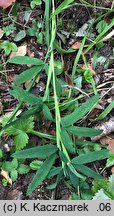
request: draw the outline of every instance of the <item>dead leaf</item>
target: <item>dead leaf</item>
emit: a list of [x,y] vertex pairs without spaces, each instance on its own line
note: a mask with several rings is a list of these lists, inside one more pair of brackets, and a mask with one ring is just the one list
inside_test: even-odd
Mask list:
[[[79,41],[77,41],[70,47],[73,49],[78,50],[80,48],[81,44]],[[88,45],[84,45],[84,47],[88,47]]]
[[6,180],[7,180],[10,185],[12,185],[12,181],[10,177],[9,178],[9,173],[3,170],[2,169],[1,174]]
[[8,83],[13,83],[17,77],[17,75],[15,74],[10,74],[7,78]]
[[114,34],[114,30],[112,30],[109,34],[104,37],[100,42],[106,41],[111,38]]
[[12,5],[15,1],[16,0],[0,0],[0,8],[1,6],[4,10],[5,9]]
[[114,153],[114,138],[110,136],[104,136],[106,137],[102,137],[100,140],[100,143],[104,145],[108,145],[108,149]]
[[114,174],[114,165],[111,170],[112,174]]
[[2,29],[0,27],[0,40],[2,38],[4,33]]
[[10,58],[16,56],[25,56],[27,51],[27,45],[22,45],[19,47],[18,48],[17,52],[11,52],[10,57]]
[[[95,75],[96,74],[95,69],[94,71],[91,64],[88,64],[88,68],[93,75]],[[87,70],[87,66],[85,64],[81,66],[79,65],[80,68],[84,70]]]

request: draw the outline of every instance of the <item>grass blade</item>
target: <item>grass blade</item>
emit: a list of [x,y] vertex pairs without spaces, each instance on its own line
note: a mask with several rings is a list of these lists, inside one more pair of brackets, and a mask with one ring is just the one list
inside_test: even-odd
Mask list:
[[110,112],[114,107],[114,101],[112,101],[107,107],[95,120],[96,121],[98,121],[104,119]]
[[73,0],[64,0],[56,9],[52,14],[51,17],[55,16],[62,12],[62,10],[66,9],[64,8],[66,7],[71,3],[75,1]]

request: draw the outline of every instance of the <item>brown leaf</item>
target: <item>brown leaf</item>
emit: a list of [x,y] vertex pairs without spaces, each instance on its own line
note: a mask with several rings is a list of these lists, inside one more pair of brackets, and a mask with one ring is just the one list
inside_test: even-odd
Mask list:
[[111,170],[112,174],[114,174],[114,165]]
[[108,145],[108,147],[107,148],[114,153],[114,138],[110,136],[105,136],[100,139],[100,143],[104,145]]
[[12,185],[12,181],[10,177],[9,178],[9,173],[3,170],[2,169],[1,174],[6,180],[7,180],[10,185]]
[[[96,74],[95,70],[93,69],[91,64],[88,64],[88,68],[93,75]],[[79,66],[81,69],[86,70],[87,70],[87,69],[86,65],[81,65],[83,66]]]
[[10,58],[16,56],[25,56],[27,51],[27,45],[23,45],[19,47],[18,48],[17,52],[11,52],[10,57]]
[[[78,50],[80,48],[81,44],[79,41],[77,41],[70,47],[73,49]],[[88,45],[83,46],[86,47],[88,47]]]
[[0,40],[2,38],[4,33],[2,29],[0,27]]
[[12,5],[15,1],[16,0],[0,0],[0,8],[1,6],[4,10],[5,9]]

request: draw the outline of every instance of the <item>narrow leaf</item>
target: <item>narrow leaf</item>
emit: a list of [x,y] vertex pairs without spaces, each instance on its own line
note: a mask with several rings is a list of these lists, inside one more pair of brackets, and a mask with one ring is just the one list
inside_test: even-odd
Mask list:
[[98,103],[99,97],[99,95],[96,95],[86,101],[82,106],[78,107],[70,114],[62,118],[62,123],[63,127],[66,127],[78,121],[79,120],[90,111],[92,110],[94,106]]
[[102,130],[98,130],[93,128],[89,128],[79,127],[71,126],[65,129],[67,130],[67,131],[72,133],[76,135],[76,136],[87,137],[91,137],[100,135],[102,132]]
[[19,75],[18,76],[15,81],[14,83],[17,85],[19,85],[26,82],[31,79],[35,76],[39,74],[41,72],[42,68],[42,66],[35,66],[31,68],[26,70]]
[[53,164],[56,158],[56,154],[51,155],[47,160],[45,160],[43,164],[36,173],[36,174],[32,180],[32,181],[29,186],[27,191],[27,195],[29,195],[34,191],[36,187],[38,187],[47,176],[52,167]]
[[76,169],[75,169],[73,164],[69,163],[68,166],[68,167],[73,174],[77,177],[82,179],[85,180],[85,177],[76,171]]
[[79,156],[74,158],[74,159],[71,160],[72,164],[84,164],[92,162],[98,160],[102,160],[106,158],[108,158],[109,154],[109,151],[107,150],[99,150],[101,151],[92,152],[85,154]]
[[84,165],[79,165],[75,164],[74,166],[76,169],[76,170],[80,172],[86,176],[87,176],[98,179],[104,178],[102,176],[91,169]]
[[73,145],[72,139],[64,128],[62,128],[61,131],[61,135],[62,141],[65,147],[69,153],[74,153],[75,151],[75,149]]
[[63,9],[64,11],[65,7],[66,7],[71,3],[75,1],[73,0],[64,0],[57,8],[54,12],[53,14],[52,12],[52,17],[56,15],[57,15],[62,12]]
[[27,65],[29,64],[34,65],[43,65],[44,64],[43,61],[37,58],[35,58],[27,56],[15,56],[8,60],[9,63],[18,64],[22,64],[20,65],[24,64],[28,64]]
[[110,112],[114,107],[114,99],[106,108],[97,118],[97,119],[94,120],[97,121],[104,119]]
[[35,158],[44,159],[48,157],[54,153],[58,151],[56,150],[58,150],[56,146],[49,144],[46,145],[37,147],[31,148],[24,150],[15,152],[12,156],[16,158],[24,159],[29,158]]
[[34,104],[38,104],[42,106],[42,100],[36,96],[31,93],[27,92],[28,91],[21,89],[23,88],[17,88],[19,87],[15,86],[14,85],[13,90],[10,90],[11,95],[12,95],[18,99],[19,100],[23,102],[27,102],[26,103],[34,105]]

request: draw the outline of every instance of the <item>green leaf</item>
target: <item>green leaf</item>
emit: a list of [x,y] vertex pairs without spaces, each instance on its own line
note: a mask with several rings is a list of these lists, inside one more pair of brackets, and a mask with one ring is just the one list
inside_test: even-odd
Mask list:
[[100,135],[102,132],[102,130],[98,130],[93,128],[87,128],[81,127],[69,126],[71,127],[67,127],[66,130],[71,133],[75,134],[76,136],[87,137],[91,137]]
[[56,39],[54,42],[54,47],[58,52],[59,53],[63,55],[63,54],[67,54],[76,52],[76,50],[68,48],[70,49],[66,50],[60,47],[58,42],[57,41]]
[[30,195],[35,189],[37,187],[42,183],[42,180],[43,182],[46,178],[53,165],[53,162],[54,164],[56,158],[56,154],[51,155],[47,160],[44,161],[44,162],[37,172],[36,173],[36,174],[32,180],[32,181],[29,186],[27,191],[27,195]]
[[10,63],[17,64],[22,64],[20,65],[24,64],[28,64],[27,65],[29,64],[34,65],[43,65],[44,64],[43,61],[37,58],[35,58],[27,56],[15,56],[11,58],[7,61]]
[[69,161],[67,157],[63,151],[59,151],[59,155],[62,162],[63,161],[64,163],[68,163]]
[[13,162],[5,161],[2,166],[2,169],[8,172],[11,172],[13,168],[12,163]]
[[59,171],[59,175],[58,173],[55,183],[53,183],[47,186],[46,188],[50,190],[55,189],[60,181],[61,181],[63,175],[63,171],[62,169],[60,173]]
[[92,162],[98,160],[102,160],[106,158],[108,158],[109,154],[109,151],[107,150],[99,150],[101,151],[92,152],[85,154],[79,156],[74,158],[74,159],[71,160],[72,164],[84,164]]
[[38,105],[42,107],[43,102],[42,102],[41,98],[39,98],[36,96],[28,92],[27,91],[17,87],[18,86],[14,86],[12,91],[11,89],[10,91],[11,95],[12,95],[18,99],[19,100],[23,102],[27,102],[26,103],[34,105],[35,104],[40,104]]
[[106,167],[109,167],[114,165],[114,153],[113,152],[109,152],[109,156],[107,160]]
[[3,152],[1,148],[0,151],[0,159],[3,158]]
[[39,74],[41,72],[42,68],[42,66],[35,66],[31,68],[26,70],[19,75],[18,76],[15,81],[14,83],[17,85],[19,85],[26,82],[31,79],[35,76]]
[[13,169],[17,169],[18,165],[18,162],[16,158],[14,158],[11,163],[12,163],[12,167]]
[[62,141],[65,147],[69,153],[75,153],[75,149],[73,145],[72,139],[65,129],[63,127],[61,130],[61,135]]
[[114,99],[107,107],[95,120],[96,121],[98,121],[104,119],[110,112],[114,107]]
[[11,178],[13,182],[17,180],[18,174],[17,170],[12,170],[10,174]]
[[46,145],[37,147],[31,148],[24,150],[15,152],[12,156],[16,158],[24,159],[29,158],[35,158],[44,159],[48,157],[54,153],[58,151],[56,150],[58,150],[56,146],[49,144]]
[[60,75],[63,71],[63,66],[62,62],[57,60],[58,61],[54,61],[55,74],[58,75]]
[[62,167],[55,167],[52,169],[51,170],[48,175],[47,178],[49,179],[54,176],[59,174],[62,170]]
[[18,134],[14,137],[14,144],[16,145],[16,149],[19,150],[23,149],[28,143],[29,138],[27,134],[24,132],[20,130],[18,130]]
[[86,101],[84,104],[79,107],[76,108],[75,111],[68,115],[62,118],[62,123],[63,127],[65,127],[69,126],[74,123],[81,119],[81,118],[93,109],[98,102],[99,98],[99,95],[96,95]]
[[26,37],[26,31],[24,30],[22,30],[18,32],[14,39],[14,41],[18,42],[19,41]]
[[22,164],[21,164],[18,169],[18,173],[21,174],[26,174],[30,171],[30,167],[26,165]]
[[106,192],[102,189],[101,189],[94,195],[92,200],[112,200],[104,193]]
[[30,163],[30,168],[33,170],[38,170],[39,169],[43,162],[38,160],[35,160]]
[[99,181],[97,180],[95,180],[91,183],[93,183],[92,190],[95,194],[96,193],[101,189],[103,189],[104,193],[110,197],[112,201],[113,199],[114,201],[114,192],[113,187],[114,189],[114,184],[113,183],[109,181],[105,178],[106,179],[99,179]]
[[72,173],[70,169],[68,169],[68,174],[71,182],[74,187],[77,188],[79,185],[79,177],[77,177],[73,172]]
[[87,176],[98,179],[104,178],[102,176],[91,169],[84,165],[79,164],[81,165],[76,164],[73,166],[77,169],[76,170],[80,172],[86,176]]
[[47,105],[45,104],[43,104],[43,114],[46,119],[50,121],[53,121],[53,118],[51,113]]
[[102,21],[98,22],[97,26],[96,24],[96,28],[99,34],[100,33],[108,26],[108,25],[106,21],[104,20],[100,20]]
[[75,1],[73,0],[64,0],[56,9],[54,12],[55,13],[52,13],[51,17],[55,16],[62,12],[63,9],[64,11],[65,7],[66,7],[71,3]]
[[69,163],[68,164],[67,163],[68,167],[70,170],[75,176],[84,180],[86,179],[84,176],[77,172],[73,164]]

